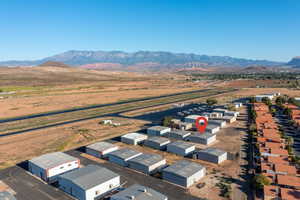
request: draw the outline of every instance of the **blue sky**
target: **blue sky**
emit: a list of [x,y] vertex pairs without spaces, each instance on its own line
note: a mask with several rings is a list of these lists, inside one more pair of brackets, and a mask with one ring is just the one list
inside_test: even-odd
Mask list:
[[49,56],[69,50],[121,50],[131,52],[141,50],[156,50],[214,55],[224,55],[243,58],[264,59],[279,61],[287,61],[292,57],[300,55],[300,0],[185,0],[62,0],[1,0],[0,5],[0,60],[23,59],[37,59]]

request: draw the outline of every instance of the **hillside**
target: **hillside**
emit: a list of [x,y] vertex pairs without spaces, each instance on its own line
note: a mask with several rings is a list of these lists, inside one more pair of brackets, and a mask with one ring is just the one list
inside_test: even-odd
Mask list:
[[295,67],[300,68],[300,56],[296,57],[294,57],[291,61],[287,63],[287,65]]
[[201,55],[190,53],[177,53],[158,51],[140,51],[131,53],[120,51],[76,51],[72,50],[74,51],[69,51],[39,60],[31,61],[6,61],[0,62],[0,65],[13,66],[36,65],[49,61],[58,62],[62,62],[68,65],[78,66],[85,65],[89,64],[89,67],[94,68],[93,64],[97,64],[98,66],[104,63],[118,64],[118,68],[122,66],[137,68],[142,63],[151,63],[149,66],[155,70],[159,70],[162,68],[180,68],[184,65],[189,65],[189,67],[218,66],[231,66],[244,67],[257,65],[270,66],[277,66],[285,63],[276,62],[265,60],[255,60],[239,58],[235,58],[227,56],[215,56]]

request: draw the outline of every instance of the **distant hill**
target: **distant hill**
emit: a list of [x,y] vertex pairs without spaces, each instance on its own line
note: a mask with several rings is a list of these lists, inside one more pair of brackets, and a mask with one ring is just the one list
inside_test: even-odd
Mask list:
[[130,69],[135,69],[139,67],[146,67],[153,70],[168,69],[178,69],[186,66],[189,67],[205,67],[218,66],[243,67],[259,65],[264,66],[279,66],[284,64],[284,63],[265,60],[256,60],[237,58],[226,56],[213,56],[183,53],[176,53],[160,51],[141,51],[130,53],[119,51],[78,51],[72,50],[39,60],[29,61],[8,61],[0,62],[0,65],[15,66],[38,65],[48,61],[57,62],[62,62],[68,65],[79,66],[84,65],[84,68],[109,68],[109,64],[114,68],[124,67]]
[[296,56],[298,57],[294,57],[292,60],[287,63],[287,65],[295,67],[300,68],[300,56]]
[[57,67],[68,68],[72,66],[68,65],[67,65],[61,62],[49,61],[47,61],[43,63],[38,65],[40,67]]

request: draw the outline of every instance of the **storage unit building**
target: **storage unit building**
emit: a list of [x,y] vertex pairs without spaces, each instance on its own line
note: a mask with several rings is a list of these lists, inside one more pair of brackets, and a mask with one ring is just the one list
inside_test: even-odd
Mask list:
[[168,152],[183,156],[185,156],[195,151],[195,145],[187,142],[181,141],[175,141],[177,142],[173,142],[167,145],[167,150]]
[[213,124],[208,123],[208,125],[206,127],[206,132],[213,134],[217,133],[220,129],[220,126]]
[[219,149],[213,148],[208,148],[206,149],[200,150],[196,152],[197,158],[198,159],[219,164],[226,160],[227,160],[227,152],[224,151]]
[[232,116],[237,117],[239,114],[239,112],[235,111],[229,111],[225,112],[224,116]]
[[87,165],[86,167],[77,169],[71,172],[62,175],[58,177],[59,188],[74,197],[80,200],[94,200],[106,194],[112,190],[120,186],[120,176],[117,174],[103,167],[98,166],[94,165]]
[[234,116],[224,116],[223,115],[222,120],[224,120],[228,123],[232,123],[236,121],[236,117]]
[[184,122],[180,122],[178,125],[178,128],[181,130],[188,130],[193,128],[193,124],[191,123]]
[[152,174],[156,172],[157,172],[158,169],[165,165],[166,165],[166,158],[165,160],[162,156],[155,154],[142,154],[128,161],[129,167],[138,171],[142,172],[146,174]]
[[191,133],[186,131],[175,129],[173,130],[172,130],[166,134],[166,136],[172,138],[176,139],[183,140],[191,134]]
[[207,116],[195,115],[190,115],[186,117],[185,116],[184,121],[188,123],[192,123],[194,125],[196,123],[196,119],[200,117],[205,117],[208,121],[208,117]]
[[152,200],[167,200],[168,198],[168,197],[148,187],[143,186],[141,185],[135,184],[118,193],[111,196],[110,200]]
[[58,175],[62,174],[71,170],[73,170],[79,167],[80,165],[80,161],[79,159],[64,153],[60,152],[55,152],[53,153],[49,153],[32,159],[28,161],[28,168],[31,173],[39,177],[45,181],[49,182],[53,182],[56,181]]
[[123,166],[128,166],[128,162],[129,160],[134,158],[142,154],[141,152],[136,151],[132,149],[127,148],[123,148],[116,151],[114,151],[108,154],[109,161],[117,164]]
[[161,136],[165,134],[170,131],[171,131],[171,128],[162,126],[153,126],[147,129],[147,134],[150,136]]
[[155,149],[161,150],[165,150],[167,146],[170,142],[170,140],[164,137],[154,136],[153,137],[149,137],[146,141],[145,139],[144,145]]
[[148,138],[148,136],[144,134],[138,133],[129,133],[127,134],[126,134],[122,136],[121,137],[121,141],[124,143],[129,144],[136,145],[141,143]]
[[108,153],[115,151],[119,149],[119,147],[115,145],[108,142],[99,142],[86,146],[86,153],[96,157],[101,158],[105,157]]
[[205,176],[206,170],[202,165],[192,162],[184,160],[181,160],[164,169],[163,168],[162,175],[163,179],[172,183],[185,187],[189,187],[200,180],[201,178]]
[[186,140],[187,141],[195,143],[201,143],[199,144],[209,145],[216,141],[216,136],[215,134],[211,134],[211,133],[206,132],[202,134],[193,134],[187,137]]
[[226,126],[226,121],[224,120],[210,120],[209,123],[210,124],[216,125],[221,127],[222,128]]

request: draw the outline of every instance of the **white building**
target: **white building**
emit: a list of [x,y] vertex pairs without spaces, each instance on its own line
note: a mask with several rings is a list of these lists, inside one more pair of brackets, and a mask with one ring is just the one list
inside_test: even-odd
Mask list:
[[232,116],[237,117],[239,114],[239,112],[235,111],[226,111],[224,114],[224,116]]
[[223,120],[227,122],[228,123],[232,123],[236,121],[236,117],[234,116],[223,116],[222,119]]
[[175,141],[177,142],[173,142],[167,145],[167,150],[168,152],[176,154],[181,156],[185,156],[195,151],[195,145],[187,142],[181,141]]
[[167,137],[176,139],[183,140],[191,134],[190,132],[179,130],[173,129],[175,130],[172,130],[166,134]]
[[196,152],[197,157],[198,159],[219,164],[226,160],[227,160],[227,152],[224,151],[219,149],[213,148],[209,148],[201,150],[200,150]]
[[187,188],[197,182],[202,178],[205,176],[206,170],[202,165],[192,162],[184,160],[181,160],[164,169],[163,168],[162,175],[163,179],[167,181]]
[[192,123],[194,125],[196,122],[197,118],[201,117],[205,117],[208,121],[208,117],[207,116],[195,115],[190,115],[186,117],[185,116],[184,121],[188,123]]
[[168,197],[148,187],[143,186],[141,185],[135,184],[118,193],[111,196],[110,200],[152,200],[168,200]]
[[58,177],[59,188],[74,197],[80,200],[94,200],[102,196],[116,188],[120,186],[120,176],[117,174],[103,167],[98,166],[94,165],[87,165],[86,167],[75,170],[62,175]]
[[161,136],[165,134],[170,131],[171,131],[171,128],[162,126],[151,126],[153,127],[149,127],[147,130],[147,134],[150,136]]
[[119,149],[119,147],[115,145],[108,142],[99,142],[86,146],[86,153],[96,157],[101,158],[105,157],[108,153],[115,151]]
[[257,102],[261,102],[263,98],[267,98],[271,100],[276,96],[273,94],[263,94],[261,95],[257,95],[256,94],[255,99]]
[[132,149],[124,148],[116,151],[114,151],[108,154],[108,157],[109,161],[117,164],[123,166],[128,166],[128,162],[129,160],[134,158],[142,154],[143,153],[134,150]]
[[220,129],[220,126],[213,124],[208,123],[207,127],[206,125],[206,130],[205,131],[209,133],[213,134],[217,133]]
[[121,135],[121,140],[123,143],[135,145],[139,144],[148,138],[148,136],[140,133],[129,133],[127,134],[126,134],[122,136]]
[[240,102],[236,102],[234,103],[233,104],[236,109],[243,107],[242,106],[244,105]]
[[32,159],[28,161],[28,167],[30,172],[35,175],[48,182],[52,182],[56,181],[58,175],[62,174],[80,167],[80,161],[79,159],[64,153],[60,152],[55,152],[53,153],[49,153]]
[[156,172],[157,172],[158,169],[165,165],[166,165],[166,158],[165,160],[162,156],[155,154],[142,154],[128,161],[129,167],[138,171],[142,172],[146,174],[152,174]]
[[154,136],[153,137],[149,137],[146,141],[145,139],[144,145],[155,149],[161,150],[165,150],[167,146],[170,142],[170,140],[164,137]]
[[220,128],[224,128],[226,125],[226,121],[224,120],[210,120],[209,123],[210,124],[216,125],[222,127]]
[[216,140],[216,135],[214,134],[208,133],[206,132],[202,134],[193,134],[187,137],[186,140],[187,141],[195,143],[201,143],[199,144],[209,145],[215,142]]

